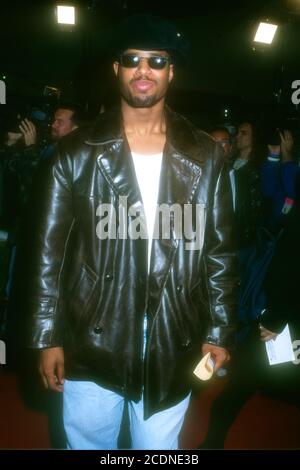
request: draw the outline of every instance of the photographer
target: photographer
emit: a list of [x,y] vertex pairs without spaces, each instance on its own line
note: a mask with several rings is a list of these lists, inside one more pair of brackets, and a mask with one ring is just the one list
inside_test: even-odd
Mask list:
[[22,120],[18,114],[17,117],[13,118],[6,126],[7,131],[4,137],[4,141],[0,147],[0,157],[4,175],[4,186],[3,190],[4,196],[3,206],[2,223],[8,230],[13,231],[15,230],[24,208],[28,199],[34,170],[40,160],[42,147],[38,141],[38,137],[36,127],[33,122],[26,118]]

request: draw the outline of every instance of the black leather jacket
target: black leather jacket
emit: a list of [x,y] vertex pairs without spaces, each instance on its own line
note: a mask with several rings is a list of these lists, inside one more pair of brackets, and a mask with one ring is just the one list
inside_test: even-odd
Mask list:
[[[31,242],[30,261],[27,273],[27,306],[30,346],[36,348],[64,346],[66,377],[72,379],[89,379],[137,401],[144,385],[145,418],[180,401],[190,391],[193,366],[200,359],[202,341],[230,348],[234,330],[236,286],[235,258],[232,239],[232,208],[229,178],[218,148],[210,137],[180,116],[166,109],[167,129],[167,142],[164,150],[158,199],[159,203],[198,204],[202,247],[198,251],[186,250],[185,239],[177,239],[171,223],[171,239],[153,240],[149,278],[147,272],[147,240],[117,239],[100,240],[95,233],[98,221],[97,210],[99,203],[112,203],[117,207],[119,196],[128,196],[128,206],[142,201],[129,148],[123,133],[120,114],[103,115],[87,134],[65,139],[56,157],[48,160],[38,178],[39,193],[31,212],[34,218],[34,232]],[[144,362],[142,356],[144,312],[148,315],[148,339]]]

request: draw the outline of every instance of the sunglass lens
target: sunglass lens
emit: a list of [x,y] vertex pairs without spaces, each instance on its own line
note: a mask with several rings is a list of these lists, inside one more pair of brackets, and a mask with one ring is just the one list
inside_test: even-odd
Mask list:
[[[140,56],[136,55],[125,54],[120,56],[120,62],[121,66],[128,68],[133,68],[138,66],[142,58]],[[146,58],[151,69],[163,69],[165,66],[168,60],[166,57],[160,56],[150,56],[152,57]]]
[[167,60],[165,57],[159,56],[153,56],[148,59],[149,66],[154,69],[163,69],[165,66],[167,62]]
[[140,59],[138,56],[132,55],[122,55],[120,59],[120,61],[121,65],[128,68],[132,68],[137,67],[140,61]]

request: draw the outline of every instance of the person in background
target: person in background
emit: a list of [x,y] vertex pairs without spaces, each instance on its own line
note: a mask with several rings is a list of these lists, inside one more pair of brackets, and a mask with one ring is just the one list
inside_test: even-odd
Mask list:
[[53,141],[57,141],[66,135],[82,126],[86,123],[86,113],[80,105],[68,103],[61,103],[55,111],[53,121],[51,125],[51,136]]
[[87,123],[87,118],[86,113],[82,106],[78,104],[70,102],[62,102],[58,104],[54,112],[53,120],[51,124],[51,129],[50,133],[51,139],[44,151],[43,150],[42,158],[48,158],[54,155],[56,151],[58,142],[64,137],[77,130],[84,128]]
[[299,364],[300,328],[300,304],[298,292],[299,284],[300,244],[300,178],[298,173],[295,183],[293,205],[284,218],[282,234],[278,240],[266,277],[264,284],[267,302],[266,308],[259,320],[259,325],[261,340],[265,342],[276,338],[288,323],[296,361],[273,366],[270,375],[272,397],[283,400],[300,407],[300,368]]
[[287,129],[281,130],[273,128],[267,131],[265,136],[268,146],[268,156],[262,166],[262,189],[266,207],[266,225],[271,232],[276,233],[282,228],[286,214],[290,211],[295,201],[296,187],[296,180],[299,173],[299,167],[293,156],[294,142],[293,136],[291,131]]
[[[7,188],[5,202],[6,211],[4,217],[10,227],[9,231],[10,261],[7,267],[7,278],[5,294],[9,301],[8,307],[7,324],[8,343],[11,345],[10,350],[14,350],[14,346],[10,344],[14,341],[14,323],[16,319],[15,308],[16,301],[13,297],[18,295],[13,287],[15,274],[15,261],[18,256],[20,241],[23,237],[30,217],[28,205],[34,178],[38,175],[38,169],[44,159],[53,158],[59,141],[66,136],[79,131],[86,122],[86,114],[80,105],[65,102],[59,104],[55,111],[51,129],[50,139],[41,142],[36,125],[28,119],[18,120],[8,124],[10,128],[2,152],[5,171],[6,187]],[[49,422],[49,435],[54,448],[65,448],[65,438],[62,420],[62,397],[52,391],[45,398],[45,406]],[[13,356],[9,362],[15,363],[17,359]],[[17,351],[12,353],[17,357]]]
[[[212,404],[211,415],[208,432],[204,441],[199,447],[203,449],[210,448],[223,448],[228,430],[244,404],[257,388],[261,369],[257,368],[259,334],[257,318],[261,311],[260,306],[252,302],[253,290],[249,288],[251,279],[249,273],[256,260],[257,252],[257,238],[259,229],[264,225],[263,199],[261,181],[261,167],[265,153],[260,144],[258,131],[253,122],[245,121],[239,125],[236,140],[237,155],[233,163],[233,193],[235,212],[234,224],[237,241],[237,250],[239,266],[238,317],[236,337],[236,349],[232,355],[232,360],[227,369],[227,375],[228,379],[221,393]],[[260,282],[259,271],[255,277]]]
[[222,147],[224,154],[225,159],[226,159],[229,163],[232,157],[232,147],[233,149],[230,132],[225,128],[227,127],[218,126],[220,127],[214,127],[210,132],[210,134],[218,144]]

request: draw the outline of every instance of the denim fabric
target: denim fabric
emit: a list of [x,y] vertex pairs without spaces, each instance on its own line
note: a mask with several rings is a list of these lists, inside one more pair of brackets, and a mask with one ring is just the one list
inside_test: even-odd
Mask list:
[[[84,381],[70,381],[66,380],[64,386],[64,423],[69,449],[108,450],[118,449],[117,444],[125,401],[123,397],[92,382]],[[145,421],[143,417],[143,399],[137,403],[129,401],[128,405],[132,445],[132,449],[178,449],[178,436],[182,426],[185,414],[189,404],[190,394],[184,400],[172,407],[155,414]]]

